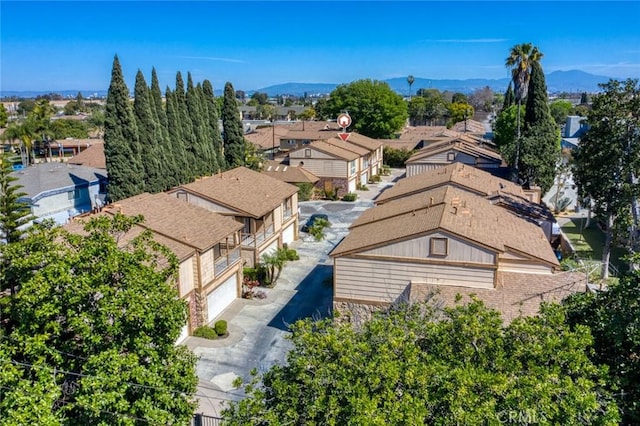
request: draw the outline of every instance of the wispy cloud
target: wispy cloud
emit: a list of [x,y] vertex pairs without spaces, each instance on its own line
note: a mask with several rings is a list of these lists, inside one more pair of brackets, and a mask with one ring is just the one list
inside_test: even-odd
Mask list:
[[186,59],[205,60],[210,61],[214,61],[232,63],[241,63],[245,64],[249,62],[243,60],[231,58],[214,57],[200,56],[177,56],[177,58]]
[[508,41],[508,39],[498,38],[481,38],[477,39],[438,39],[424,40],[428,42],[447,43],[499,43],[503,42]]

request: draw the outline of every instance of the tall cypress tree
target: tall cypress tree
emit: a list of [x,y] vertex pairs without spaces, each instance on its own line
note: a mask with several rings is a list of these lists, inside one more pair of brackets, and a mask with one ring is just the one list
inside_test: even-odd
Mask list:
[[138,132],[131,104],[129,100],[129,91],[124,80],[120,63],[116,54],[113,64],[111,81],[106,101],[105,112],[104,147],[107,171],[109,180],[107,197],[109,201],[115,201],[136,195],[144,191],[144,171],[141,160]]
[[212,171],[215,173],[221,169],[225,169],[225,164],[222,146],[222,137],[220,129],[218,108],[218,104],[215,98],[213,86],[210,81],[205,79],[202,86],[205,105],[206,105],[207,117],[212,139],[213,156],[215,157],[217,167]]
[[510,81],[506,92],[504,97],[503,108],[501,109],[505,110],[509,108],[511,106],[515,104],[515,96],[512,85],[512,82]]
[[182,127],[180,123],[180,114],[176,104],[175,96],[168,86],[165,93],[166,101],[167,130],[168,132],[169,144],[172,153],[171,158],[175,177],[178,184],[189,183],[193,174],[190,168],[190,164],[187,160],[187,155],[182,132]]
[[152,104],[150,98],[150,91],[147,85],[142,72],[138,69],[134,90],[134,112],[139,132],[140,144],[144,152],[143,161],[145,190],[154,193],[162,191],[164,189],[164,176],[162,168],[166,161],[162,147],[162,134],[160,128],[160,123],[155,122],[155,118],[152,112]]
[[157,75],[155,68],[152,68],[152,80],[150,90],[150,94],[151,108],[154,122],[159,126],[159,139],[157,142],[162,148],[164,155],[164,164],[161,164],[161,168],[164,182],[162,190],[166,190],[179,184],[178,173],[176,170],[176,161],[174,157],[175,154],[169,138],[166,112],[163,106],[162,95]]
[[190,73],[187,74],[187,84],[186,99],[188,115],[191,123],[193,139],[189,142],[188,147],[193,156],[194,166],[197,176],[203,176],[209,174],[207,165],[210,161],[210,150],[206,150],[207,144],[207,127],[204,121],[204,115],[201,109],[200,98],[196,88],[193,83],[192,77]]
[[189,116],[186,97],[186,93],[183,79],[181,73],[178,71],[176,75],[176,81],[174,95],[175,106],[177,112],[182,135],[182,139],[185,149],[186,156],[185,157],[190,173],[188,179],[189,181],[198,176],[200,169],[197,164],[197,160],[194,154],[194,145],[196,138],[194,134],[192,122]]
[[206,160],[205,169],[208,175],[216,173],[219,169],[214,147],[214,141],[213,143],[214,135],[212,129],[209,123],[209,118],[208,105],[206,101],[204,91],[202,86],[199,82],[196,87],[196,93],[198,94],[199,106],[202,115],[201,116],[203,131],[205,133],[206,137],[204,141],[203,148],[206,154]]
[[543,193],[547,192],[552,186],[555,175],[556,164],[559,158],[560,148],[560,134],[557,126],[549,111],[547,89],[544,73],[539,62],[532,62],[525,113],[524,135],[521,145],[521,153],[519,165],[519,178],[525,187],[536,185],[541,187]]
[[224,150],[225,159],[228,168],[233,168],[244,165],[244,151],[245,151],[242,125],[237,106],[235,96],[235,92],[231,83],[227,82],[224,89],[223,107],[222,111]]

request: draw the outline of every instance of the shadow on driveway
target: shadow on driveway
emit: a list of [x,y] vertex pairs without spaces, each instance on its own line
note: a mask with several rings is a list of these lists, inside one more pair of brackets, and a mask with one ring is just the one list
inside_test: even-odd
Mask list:
[[332,271],[333,269],[331,265],[316,265],[304,279],[300,282],[296,288],[297,292],[289,301],[273,318],[267,326],[272,327],[285,331],[289,331],[289,325],[301,319],[312,317],[317,319],[329,317],[332,309]]

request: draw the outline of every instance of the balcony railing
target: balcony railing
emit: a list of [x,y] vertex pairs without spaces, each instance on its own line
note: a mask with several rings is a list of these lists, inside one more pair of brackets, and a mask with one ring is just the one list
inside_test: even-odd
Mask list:
[[223,255],[214,261],[214,274],[217,276],[221,274],[237,261],[241,256],[240,247],[236,247],[224,255]]
[[269,224],[259,231],[254,234],[248,233],[241,233],[241,245],[247,247],[257,248],[261,243],[274,234],[274,224]]

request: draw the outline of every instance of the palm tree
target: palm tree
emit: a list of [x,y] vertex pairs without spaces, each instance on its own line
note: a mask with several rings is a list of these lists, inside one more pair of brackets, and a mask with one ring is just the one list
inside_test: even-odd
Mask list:
[[515,158],[514,164],[515,172],[514,180],[517,179],[518,173],[519,154],[521,131],[520,117],[522,101],[527,95],[528,86],[529,82],[532,63],[537,62],[543,57],[543,53],[530,43],[523,43],[512,47],[509,55],[505,61],[506,67],[511,69],[512,78],[518,107],[517,112],[517,134]]
[[412,84],[413,84],[415,80],[413,75],[409,75],[407,78],[407,81],[409,85],[409,100],[411,100],[411,93]]
[[31,163],[31,158],[34,142],[38,135],[35,124],[32,120],[27,120],[19,124],[14,122],[9,125],[1,136],[2,140],[8,140],[12,141],[19,140],[23,166],[26,167]]

